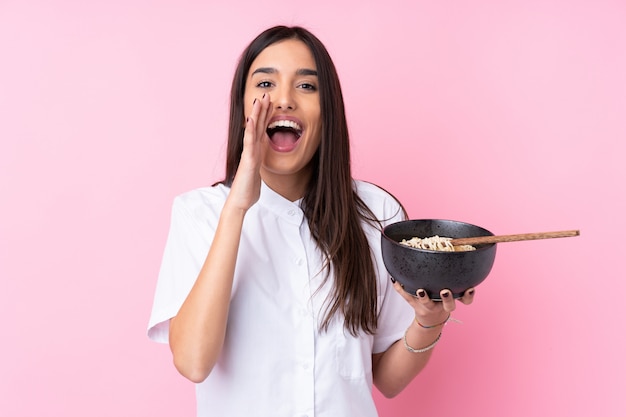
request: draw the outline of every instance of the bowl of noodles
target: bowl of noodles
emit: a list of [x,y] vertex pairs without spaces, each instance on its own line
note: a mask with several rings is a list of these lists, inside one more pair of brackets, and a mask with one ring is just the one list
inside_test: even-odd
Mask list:
[[420,289],[425,290],[431,299],[440,300],[440,290],[449,289],[455,298],[459,298],[468,289],[476,286],[485,280],[492,268],[496,252],[496,244],[486,244],[473,247],[467,245],[455,246],[451,244],[452,239],[486,236],[494,236],[491,232],[479,226],[454,220],[423,219],[419,220],[407,220],[387,225],[383,230],[381,240],[382,255],[385,266],[390,275],[402,285],[405,291],[413,295]]

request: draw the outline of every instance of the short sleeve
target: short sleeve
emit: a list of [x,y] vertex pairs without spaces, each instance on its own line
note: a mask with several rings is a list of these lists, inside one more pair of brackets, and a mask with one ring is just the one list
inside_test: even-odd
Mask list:
[[377,331],[374,340],[373,349],[373,353],[380,353],[385,351],[394,343],[401,338],[413,319],[415,314],[412,307],[397,293],[392,285],[386,285],[384,296],[378,298],[379,303],[382,303],[379,314]]
[[162,343],[167,343],[169,335],[169,320],[176,315],[192,287],[204,262],[214,234],[213,222],[207,220],[207,210],[195,202],[193,198],[183,195],[175,199],[172,208],[170,227],[160,269],[150,318],[148,326],[148,336],[151,340]]
[[[378,322],[377,331],[374,338],[373,353],[380,353],[385,351],[394,343],[401,338],[414,317],[414,310],[396,291],[391,282],[389,274],[383,262],[380,242],[382,230],[377,232],[376,243],[371,245],[376,250],[375,257],[379,274],[379,283],[380,289],[378,301],[379,305]],[[380,217],[383,226],[400,221],[406,220],[405,213],[397,200],[385,191],[381,189],[383,196],[380,207],[381,213],[377,213]]]

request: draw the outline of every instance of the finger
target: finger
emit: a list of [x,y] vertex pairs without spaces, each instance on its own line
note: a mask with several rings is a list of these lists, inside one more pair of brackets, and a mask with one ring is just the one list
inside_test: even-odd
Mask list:
[[431,299],[426,290],[422,289],[418,289],[414,298],[418,304],[416,305],[421,305],[425,310],[423,311],[432,311],[433,309],[437,309],[441,308],[437,305],[441,303],[435,301]]
[[423,289],[418,289],[416,292],[416,297],[422,304],[426,304],[430,302],[431,302],[430,298],[427,292]]
[[257,121],[256,125],[256,129],[257,139],[260,140],[266,135],[266,131],[270,116],[271,112],[271,103],[270,99],[269,94],[265,93],[259,101],[259,112]]
[[267,98],[267,101],[268,105],[266,110],[266,114],[265,116],[267,121],[269,121],[270,116],[273,110],[273,104],[271,100],[271,97],[269,93],[266,94]]
[[260,106],[260,102],[258,98],[255,98],[253,101],[252,108],[250,114],[246,118],[244,134],[244,143],[247,135],[248,141],[253,140],[256,136],[256,128],[259,117]]
[[474,299],[475,292],[475,288],[470,288],[464,292],[463,296],[459,299],[463,304],[468,305],[472,303]]
[[255,97],[252,104],[252,108],[249,117],[254,120],[257,121],[259,117],[261,103],[261,99]]
[[440,294],[442,301],[444,310],[450,312],[454,311],[456,307],[456,304],[453,296],[451,291],[447,289],[445,289],[440,292]]
[[251,132],[254,132],[255,128],[255,121],[252,114],[246,118],[243,141],[245,150],[246,145],[251,143],[254,139],[254,134]]
[[393,286],[396,291],[400,294],[400,296],[410,303],[414,302],[414,297],[410,295],[407,291],[404,290],[403,285],[396,281],[393,281]]

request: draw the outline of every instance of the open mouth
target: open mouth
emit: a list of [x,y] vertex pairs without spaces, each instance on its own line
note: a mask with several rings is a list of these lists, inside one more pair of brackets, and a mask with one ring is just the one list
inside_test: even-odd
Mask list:
[[296,144],[302,135],[303,129],[298,123],[290,120],[278,120],[269,124],[267,130],[266,130],[271,143],[276,150],[286,152],[294,149]]

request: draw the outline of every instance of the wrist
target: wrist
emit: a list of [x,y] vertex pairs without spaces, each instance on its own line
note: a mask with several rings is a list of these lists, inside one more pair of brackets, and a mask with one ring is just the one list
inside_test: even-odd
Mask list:
[[420,328],[425,329],[438,329],[446,324],[451,318],[451,313],[448,313],[445,319],[432,323],[429,321],[422,322],[418,317],[417,315],[415,316],[414,321]]
[[[425,334],[423,333],[419,336],[412,332],[411,341],[408,340],[411,327],[408,327],[404,334],[403,343],[405,348],[408,352],[415,353],[423,353],[433,349],[440,339],[442,334],[441,329],[427,329],[428,333],[432,333],[434,335],[427,337],[425,341]],[[436,334],[436,338],[431,338]],[[421,346],[418,348],[413,346]]]
[[220,214],[222,218],[223,217],[235,219],[243,219],[249,209],[241,206],[227,198],[225,203]]

